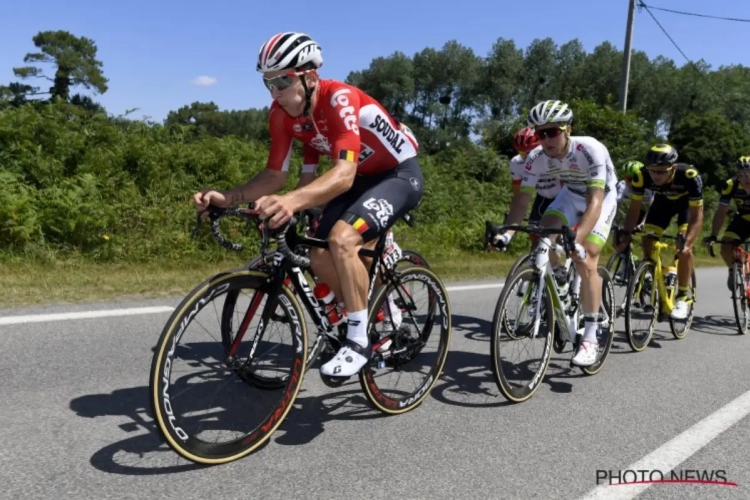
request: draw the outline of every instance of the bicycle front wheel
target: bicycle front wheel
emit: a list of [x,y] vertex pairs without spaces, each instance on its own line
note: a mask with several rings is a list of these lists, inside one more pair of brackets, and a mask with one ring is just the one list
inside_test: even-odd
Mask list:
[[[555,320],[551,297],[544,288],[539,288],[539,271],[532,267],[519,269],[506,283],[498,299],[493,319],[493,326],[490,351],[493,374],[501,394],[510,402],[518,403],[528,400],[535,393],[544,377],[550,360]],[[538,358],[516,363],[510,359],[514,352],[530,352],[539,351]],[[538,315],[540,322],[536,335],[534,331],[534,322]],[[518,298],[520,303],[517,307],[510,307],[510,302]],[[537,308],[538,294],[542,294],[541,309]],[[506,332],[504,323],[510,324],[511,333]],[[507,316],[516,312],[514,320],[508,320]],[[520,288],[525,288],[524,293],[517,293]]]
[[[202,283],[187,295],[174,311],[164,328],[156,346],[149,379],[150,407],[158,430],[172,449],[186,459],[203,464],[222,464],[244,457],[264,444],[281,424],[291,409],[301,386],[306,365],[307,339],[306,325],[301,308],[294,294],[286,287],[272,297],[267,274],[257,271],[244,270],[219,274]],[[243,333],[228,351],[220,338],[223,318],[216,318],[215,333],[204,317],[224,310],[219,302],[229,295],[247,297],[249,305],[238,324]],[[266,372],[277,373],[285,367],[287,372],[282,387],[258,387],[256,374]],[[276,325],[290,330],[289,345],[272,345]],[[207,337],[200,341],[190,340],[193,323],[197,334]],[[198,400],[203,395],[207,400],[206,407],[201,406]],[[250,325],[252,319],[258,320],[255,328]],[[230,436],[225,442],[217,441]]]
[[733,307],[739,334],[743,335],[747,333],[748,327],[750,323],[750,315],[748,313],[747,285],[743,271],[742,266],[739,262],[734,262],[732,267],[733,283],[734,284],[732,293]]
[[671,332],[676,339],[682,339],[687,336],[693,320],[696,295],[696,278],[694,270],[692,271],[691,276],[689,296],[687,300],[688,308],[688,316],[684,319],[673,319],[670,314],[669,322]]

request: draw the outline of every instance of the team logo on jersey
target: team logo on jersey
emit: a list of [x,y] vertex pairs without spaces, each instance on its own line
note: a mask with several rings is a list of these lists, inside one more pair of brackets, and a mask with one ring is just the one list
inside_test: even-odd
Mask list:
[[361,164],[374,154],[374,150],[368,146],[364,143],[361,143],[361,147],[360,154],[358,158],[358,163]]
[[402,148],[406,140],[401,135],[401,134],[392,127],[388,120],[377,114],[374,121],[368,126],[372,129],[375,129],[394,149],[398,154],[402,154]]
[[351,93],[351,89],[343,88],[334,93],[330,100],[331,107],[335,107],[340,106],[339,115],[342,119],[344,124],[347,129],[352,131],[359,136],[358,119],[355,113],[355,108],[351,106],[347,94]]
[[413,177],[412,177],[408,180],[415,191],[419,191],[420,185],[420,184],[419,180]]
[[297,123],[296,122],[293,126],[293,131],[297,133],[300,133],[302,129],[301,125]]
[[330,144],[327,138],[321,134],[317,134],[310,142],[313,147],[324,153],[329,154],[331,153],[331,149]]

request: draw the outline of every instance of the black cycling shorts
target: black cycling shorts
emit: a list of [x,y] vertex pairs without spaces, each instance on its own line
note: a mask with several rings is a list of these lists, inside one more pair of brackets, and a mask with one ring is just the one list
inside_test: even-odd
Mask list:
[[743,242],[749,238],[750,238],[750,221],[744,219],[742,215],[735,215],[731,220],[724,233],[722,239],[733,240]]
[[330,201],[325,207],[315,234],[315,238],[326,239],[334,226],[340,219],[353,226],[361,235],[365,243],[377,238],[384,233],[401,217],[418,205],[424,193],[424,179],[418,160],[414,157],[406,160],[393,169],[385,173],[366,176],[357,175],[352,186],[349,190]]
[[552,202],[554,201],[554,198],[547,198],[537,194],[534,200],[528,220],[532,224],[538,223],[541,220],[544,213]]
[[689,209],[689,197],[686,195],[676,200],[671,200],[660,194],[656,194],[648,212],[644,225],[644,232],[652,231],[659,236],[667,229],[676,214],[677,218],[678,231],[682,232],[685,231],[688,223]]

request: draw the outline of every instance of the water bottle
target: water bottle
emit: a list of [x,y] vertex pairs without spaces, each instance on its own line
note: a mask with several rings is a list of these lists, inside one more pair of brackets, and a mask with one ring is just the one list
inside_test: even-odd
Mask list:
[[335,326],[339,324],[345,319],[345,315],[340,309],[338,305],[335,301],[335,297],[333,292],[327,284],[323,283],[318,283],[313,291],[316,298],[322,306],[331,325]]
[[665,283],[667,290],[673,289],[676,283],[677,275],[677,271],[675,266],[669,266],[665,275]]

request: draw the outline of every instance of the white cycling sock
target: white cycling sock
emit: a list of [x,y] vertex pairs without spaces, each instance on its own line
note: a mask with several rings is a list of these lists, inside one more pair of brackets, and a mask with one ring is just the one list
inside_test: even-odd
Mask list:
[[598,314],[584,314],[584,333],[583,342],[590,342],[596,344],[598,343],[597,333],[598,331]]
[[347,338],[363,347],[367,347],[368,343],[367,330],[367,326],[368,312],[366,308],[364,310],[352,312],[347,312],[348,329],[347,334]]

